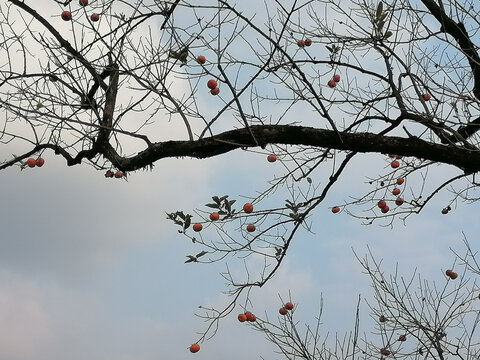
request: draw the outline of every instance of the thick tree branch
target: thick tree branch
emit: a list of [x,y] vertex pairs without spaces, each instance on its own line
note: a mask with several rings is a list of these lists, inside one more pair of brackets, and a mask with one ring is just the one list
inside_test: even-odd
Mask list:
[[[467,139],[476,133],[480,128],[480,117],[477,117],[477,118],[466,124],[458,128],[457,132],[461,137],[463,139]],[[454,134],[446,138],[446,142],[455,143],[459,142],[462,139],[458,139],[458,137]]]
[[453,36],[459,45],[462,51],[466,56],[472,70],[474,81],[474,85],[473,92],[476,98],[480,100],[480,55],[476,52],[474,43],[473,43],[468,35],[463,23],[457,23],[447,15],[443,9],[432,0],[422,0],[422,2],[441,25],[441,30]]
[[[299,145],[368,153],[392,153],[405,156],[410,156],[452,165],[461,169],[468,173],[480,171],[480,151],[453,146],[430,143],[415,137],[404,138],[400,137],[391,137],[369,133],[354,133],[340,132],[341,140],[336,131],[299,126],[279,125],[259,125],[250,127],[256,138],[262,146],[270,144]],[[130,158],[123,158],[119,156],[106,156],[122,170],[131,171],[145,167],[162,158],[189,156],[187,157],[204,158],[211,157],[237,149],[257,146],[248,130],[243,128],[224,132],[215,136],[193,141],[168,141],[154,144],[145,150]]]

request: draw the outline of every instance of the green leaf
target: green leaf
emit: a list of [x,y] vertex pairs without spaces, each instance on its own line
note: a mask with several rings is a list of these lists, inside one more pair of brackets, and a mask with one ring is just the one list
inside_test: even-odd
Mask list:
[[183,222],[177,219],[178,212],[176,213],[167,213],[167,219],[171,220],[177,225],[183,226]]
[[334,51],[332,47],[326,46],[326,48],[331,52],[329,53],[333,53],[333,51]]
[[38,104],[37,102],[36,108],[37,110],[44,107],[44,105],[43,104],[39,102]]
[[187,215],[185,220],[184,229],[186,229],[190,227],[191,221],[191,216],[189,215]]
[[283,248],[277,247],[275,247],[276,252],[275,255],[277,257],[281,256],[282,252],[283,252]]
[[201,258],[199,257],[203,256],[208,253],[207,251],[203,251],[199,253],[196,255],[196,258]]
[[306,179],[309,184],[312,184],[312,179],[309,177],[306,178]]
[[214,202],[220,205],[221,202],[218,196],[213,196],[212,199]]
[[385,34],[385,38],[388,38],[394,34],[390,31],[387,31]]
[[219,204],[208,203],[210,204],[205,204],[205,206],[212,208],[218,209],[219,208],[220,208]]
[[235,200],[230,200],[229,203],[230,207],[232,205],[237,201]]
[[225,195],[221,197],[220,200],[221,201],[223,201],[227,199],[228,197],[228,195]]
[[378,23],[377,27],[379,31],[381,31],[385,23],[386,22],[382,21]]
[[376,14],[376,16],[377,20],[380,20],[380,18],[383,12],[383,3],[380,1],[377,7]]
[[298,214],[290,213],[289,215],[292,219],[297,220],[299,219],[299,215]]
[[184,262],[186,263],[197,262],[197,258],[196,257],[191,255],[187,255],[186,257],[189,258]]
[[169,56],[178,60],[182,62],[182,63],[186,63],[188,55],[188,47],[186,47],[181,50],[177,52],[178,51],[170,50],[169,52]]

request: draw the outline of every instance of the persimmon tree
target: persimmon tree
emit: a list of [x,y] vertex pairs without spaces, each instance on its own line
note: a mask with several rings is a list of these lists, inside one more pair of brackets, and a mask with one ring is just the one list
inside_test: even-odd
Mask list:
[[[417,359],[421,358],[436,359],[456,358],[461,359],[476,359],[480,353],[479,328],[480,295],[478,286],[474,280],[480,273],[476,254],[465,240],[466,250],[465,255],[458,255],[454,263],[455,271],[451,269],[444,270],[443,280],[431,281],[424,278],[416,271],[407,275],[401,275],[405,270],[397,267],[394,274],[387,275],[379,262],[370,253],[366,256],[358,259],[372,285],[373,297],[367,292],[363,299],[359,296],[355,319],[351,322],[352,329],[343,336],[331,333],[326,325],[322,323],[323,302],[315,322],[301,324],[295,313],[306,311],[290,301],[279,304],[280,308],[277,313],[267,312],[262,316],[256,316],[255,321],[245,323],[260,332],[276,345],[277,351],[289,359],[321,359],[326,358],[337,359],[356,358],[365,359],[378,358]],[[369,318],[360,315],[365,304],[364,299],[368,305]]]
[[[283,172],[254,193],[245,188],[251,207],[237,201],[234,195],[214,194],[205,207],[193,211],[173,210],[166,214],[179,228],[179,232],[194,242],[187,262],[239,261],[248,265],[242,276],[227,269],[223,274],[230,285],[231,302],[222,310],[208,309],[204,315],[212,321],[205,333],[242,301],[247,304],[250,289],[263,286],[276,273],[297,233],[316,227],[308,218],[316,210],[351,215],[366,223],[389,224],[420,212],[441,191],[452,195],[441,211],[446,215],[460,201],[476,201],[476,174],[480,167],[479,137],[480,113],[480,57],[478,49],[479,10],[475,0],[399,0],[388,3],[373,1],[272,1],[254,5],[225,0],[197,1],[51,1],[41,5],[9,0],[0,5],[0,62],[1,148],[0,170],[12,167],[47,166],[49,156],[62,156],[67,166],[91,165],[109,177],[129,178],[135,171],[147,169],[166,158],[209,158],[232,151],[260,152],[282,166]],[[330,204],[324,201],[347,170],[368,158],[369,168],[355,180],[364,192],[346,195],[343,204]],[[257,270],[250,259],[263,259]]]

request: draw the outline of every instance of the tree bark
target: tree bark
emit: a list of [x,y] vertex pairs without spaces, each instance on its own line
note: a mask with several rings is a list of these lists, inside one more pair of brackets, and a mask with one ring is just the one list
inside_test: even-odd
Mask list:
[[162,158],[187,156],[197,158],[206,158],[229,152],[236,149],[258,146],[250,134],[251,130],[262,147],[269,144],[297,145],[357,152],[394,154],[419,158],[452,165],[468,173],[480,171],[480,151],[468,149],[452,145],[434,144],[415,137],[408,138],[373,134],[374,133],[350,133],[340,132],[340,138],[334,130],[317,129],[310,127],[283,125],[259,125],[250,127],[250,131],[245,128],[227,131],[214,136],[194,141],[169,141],[153,144],[145,150],[130,158],[119,158],[109,159],[118,164],[121,170],[130,171],[145,167]]

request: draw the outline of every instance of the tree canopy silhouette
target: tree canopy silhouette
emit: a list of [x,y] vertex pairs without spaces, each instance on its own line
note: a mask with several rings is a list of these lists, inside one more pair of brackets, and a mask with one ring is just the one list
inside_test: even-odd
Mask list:
[[[289,9],[278,2],[266,5],[265,14],[277,13],[259,21],[235,4],[225,1],[204,6],[190,1],[148,3],[140,1],[127,5],[111,1],[95,2],[87,7],[68,1],[63,4],[72,13],[72,19],[61,23],[60,13],[46,13],[21,1],[9,0],[3,7],[1,87],[3,116],[2,143],[19,142],[24,153],[2,162],[2,168],[16,164],[33,154],[50,148],[66,159],[68,165],[80,164],[84,159],[99,168],[112,166],[124,171],[138,170],[166,157],[211,157],[231,150],[277,144],[334,151],[391,153],[455,166],[469,175],[479,170],[478,139],[480,84],[480,59],[475,41],[478,29],[478,20],[473,2],[438,4],[432,0],[414,2],[396,1],[394,5],[368,6],[361,2],[351,2],[352,10],[348,11],[332,2],[295,1]],[[206,93],[204,84],[210,77],[218,80],[221,93],[214,99],[199,99],[199,93]],[[151,128],[184,122],[184,134],[158,136]],[[122,150],[128,141],[134,141],[139,151],[135,153]],[[337,73],[342,77],[331,89],[327,83]],[[89,13],[101,13],[100,22],[90,21]],[[304,122],[295,116],[300,109],[308,115]],[[208,61],[200,65],[195,58],[203,53]],[[272,113],[269,103],[283,110],[280,115]]]
[[[228,312],[245,289],[265,284],[277,271],[297,230],[310,227],[306,219],[323,201],[347,168],[366,159],[366,153],[379,154],[369,165],[378,164],[380,172],[362,174],[355,181],[368,184],[363,194],[350,194],[343,204],[327,204],[335,214],[343,211],[368,223],[384,218],[388,222],[420,212],[436,194],[448,187],[452,196],[442,211],[446,215],[456,200],[476,201],[476,174],[480,169],[480,62],[479,47],[480,11],[475,0],[397,0],[392,2],[340,1],[330,0],[268,1],[260,5],[225,0],[205,1],[50,1],[47,5],[8,0],[0,5],[0,142],[1,150],[0,170],[15,166],[23,168],[43,165],[49,155],[64,157],[67,166],[89,164],[109,177],[127,177],[137,170],[148,168],[166,158],[209,158],[232,151],[253,151],[275,156],[268,161],[281,161],[285,171],[270,182],[267,188],[251,196],[252,211],[243,209],[229,196],[214,196],[205,210],[198,210],[194,216],[181,210],[166,214],[179,228],[179,232],[203,247],[196,255],[189,255],[187,262],[215,262],[230,255],[259,254],[265,258],[265,267],[259,278],[235,279],[228,271],[225,277],[234,285],[233,302],[211,318],[218,319]],[[286,202],[264,209],[259,204],[279,188],[286,189]],[[195,233],[206,230],[202,223],[215,228],[219,241],[208,242]],[[411,179],[411,193],[403,196],[404,179]],[[229,228],[238,223],[236,235]]]

